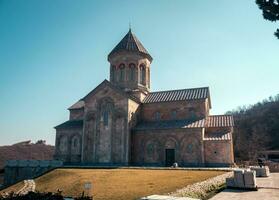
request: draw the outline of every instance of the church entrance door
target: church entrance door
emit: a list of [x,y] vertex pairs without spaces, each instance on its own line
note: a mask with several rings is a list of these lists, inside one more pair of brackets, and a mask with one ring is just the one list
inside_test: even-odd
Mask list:
[[172,166],[175,161],[175,149],[166,149],[165,152],[165,166],[167,167]]

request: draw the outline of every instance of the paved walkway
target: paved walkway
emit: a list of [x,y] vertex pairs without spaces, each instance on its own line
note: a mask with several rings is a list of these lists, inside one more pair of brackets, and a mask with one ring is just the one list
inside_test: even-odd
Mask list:
[[259,187],[258,191],[248,191],[240,190],[226,189],[209,200],[227,200],[225,199],[234,200],[278,200],[279,198],[279,173],[271,173],[270,177],[264,178],[258,178],[256,179],[258,187]]

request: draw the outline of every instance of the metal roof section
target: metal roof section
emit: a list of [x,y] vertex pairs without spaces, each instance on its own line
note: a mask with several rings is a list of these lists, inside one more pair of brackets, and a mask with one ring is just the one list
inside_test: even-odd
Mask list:
[[108,57],[109,58],[115,53],[116,53],[120,51],[124,51],[137,52],[146,55],[150,61],[152,61],[152,57],[151,56],[148,52],[144,47],[142,44],[132,32],[130,28],[128,32],[124,37],[116,46],[109,54]]
[[67,121],[53,128],[57,129],[72,128],[82,128],[83,126],[83,120],[71,120]]
[[164,102],[179,101],[194,100],[210,98],[209,89],[208,87],[204,87],[200,88],[194,88],[177,90],[161,91],[156,92],[152,92],[147,95],[143,101],[143,103],[151,103]]

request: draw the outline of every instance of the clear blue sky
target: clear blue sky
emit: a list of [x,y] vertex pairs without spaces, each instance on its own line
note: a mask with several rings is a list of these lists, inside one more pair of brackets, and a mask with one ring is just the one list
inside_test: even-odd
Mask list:
[[272,35],[278,24],[265,21],[253,0],[196,0],[192,1],[178,0],[153,0],[129,1],[47,0],[43,1],[33,0],[0,0],[0,145],[9,144],[24,140],[46,139],[48,143],[54,144],[55,138],[55,131],[53,127],[67,120],[68,116],[67,108],[90,91],[106,78],[108,79],[109,67],[107,56],[110,51],[128,31],[129,22],[132,22],[132,30],[154,58],[151,68],[151,86],[153,91],[205,86],[209,86],[213,105],[212,114],[222,114],[241,105],[249,105],[268,97],[279,93],[279,41]]

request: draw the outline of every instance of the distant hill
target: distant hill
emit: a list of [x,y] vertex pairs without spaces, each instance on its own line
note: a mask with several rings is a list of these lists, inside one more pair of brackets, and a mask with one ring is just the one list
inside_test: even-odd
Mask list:
[[279,150],[279,93],[277,96],[271,97],[260,102],[256,104],[246,107],[247,106],[240,107],[236,110],[227,113],[229,114],[233,114],[235,122],[234,135],[234,144],[235,156],[237,160],[255,160],[257,155],[257,151],[268,150]]
[[45,144],[45,141],[41,140],[40,140],[35,143],[31,143],[31,141],[26,141],[18,143],[8,146],[0,146],[0,169],[4,168],[5,162],[6,160],[17,159],[27,159],[50,160],[52,159],[54,152],[54,146],[49,145]]

